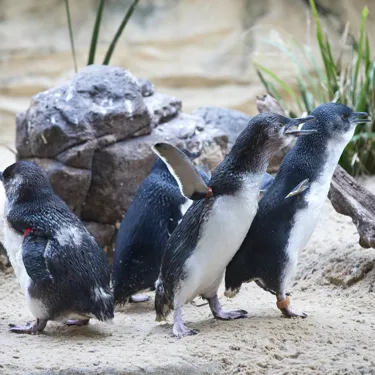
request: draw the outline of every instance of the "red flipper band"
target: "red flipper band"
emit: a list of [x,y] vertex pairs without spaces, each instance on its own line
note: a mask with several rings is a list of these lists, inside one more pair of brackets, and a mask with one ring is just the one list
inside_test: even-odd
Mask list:
[[26,237],[32,230],[32,228],[27,228],[24,232],[24,237]]
[[205,198],[208,199],[214,196],[213,195],[212,187],[208,187],[208,190],[206,195]]

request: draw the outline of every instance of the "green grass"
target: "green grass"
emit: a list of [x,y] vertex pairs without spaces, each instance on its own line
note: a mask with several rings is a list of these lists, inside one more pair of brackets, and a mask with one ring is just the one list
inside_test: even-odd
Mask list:
[[[87,66],[95,63],[96,52],[99,38],[100,28],[104,11],[105,5],[105,0],[98,0],[98,6],[95,20],[93,30],[91,35],[91,39],[88,59]],[[106,53],[102,65],[109,65],[112,56],[116,47],[117,43],[121,36],[128,22],[132,16],[134,12],[136,7],[140,0],[133,0],[133,2],[125,13],[124,17],[116,32],[110,45]],[[77,64],[75,47],[74,42],[73,30],[72,26],[70,9],[69,4],[69,0],[65,0],[67,19],[70,40],[71,48],[75,71],[77,72]]]
[[347,105],[357,111],[366,111],[372,115],[373,123],[358,125],[354,136],[344,151],[340,161],[341,166],[351,174],[357,176],[363,174],[375,174],[375,74],[375,61],[371,57],[369,42],[365,27],[369,11],[367,7],[363,8],[358,42],[351,52],[351,58],[345,58],[343,46],[346,41],[349,30],[345,30],[337,56],[333,55],[333,49],[328,37],[323,31],[314,0],[309,0],[313,19],[316,27],[316,38],[319,48],[321,61],[317,61],[313,55],[310,46],[294,43],[288,45],[282,42],[276,43],[269,40],[264,41],[280,51],[280,53],[292,61],[295,68],[295,82],[291,84],[287,83],[267,68],[254,62],[258,76],[268,92],[281,102],[291,116],[298,116],[303,112],[310,112],[320,104],[330,102],[337,102]]

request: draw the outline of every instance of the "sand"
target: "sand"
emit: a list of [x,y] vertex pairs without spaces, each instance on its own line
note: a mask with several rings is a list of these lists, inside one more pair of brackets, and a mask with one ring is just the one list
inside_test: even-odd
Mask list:
[[[178,339],[171,337],[171,319],[164,325],[154,322],[153,301],[139,304],[130,304],[118,310],[113,324],[105,324],[94,321],[87,327],[66,327],[53,322],[48,323],[45,333],[37,336],[18,335],[7,332],[8,323],[23,323],[32,319],[11,269],[0,275],[0,374],[234,374],[375,374],[375,312],[373,304],[375,293],[375,249],[360,249],[356,229],[349,218],[336,214],[327,200],[319,223],[306,249],[301,252],[295,283],[290,287],[292,306],[309,314],[306,319],[284,319],[276,308],[274,297],[253,284],[244,284],[240,294],[231,300],[223,296],[223,287],[220,291],[220,298],[225,308],[242,308],[249,311],[249,318],[227,322],[213,320],[207,305],[199,307],[190,304],[185,306],[183,312],[188,325],[200,330],[199,335]],[[375,192],[375,179],[365,181],[366,186]],[[198,305],[204,301],[197,300]]]

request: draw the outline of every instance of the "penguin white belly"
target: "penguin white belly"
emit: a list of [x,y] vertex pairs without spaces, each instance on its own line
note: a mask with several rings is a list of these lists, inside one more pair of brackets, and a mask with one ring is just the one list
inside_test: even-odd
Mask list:
[[200,295],[211,292],[216,283],[220,282],[225,268],[239,248],[249,229],[258,207],[257,198],[258,190],[255,186],[249,194],[249,190],[242,190],[238,194],[231,196],[223,196],[216,199],[206,221],[201,229],[201,237],[198,242],[196,247],[187,261],[185,265],[185,270],[188,277],[181,282],[179,290],[179,300],[185,302],[189,301]]
[[31,282],[31,279],[27,273],[24,265],[22,255],[23,247],[23,235],[18,233],[12,228],[10,226],[6,219],[5,221],[4,226],[4,246],[7,252],[9,259],[21,288],[21,289],[25,296],[27,304],[31,312],[35,318],[39,318],[43,319],[47,317],[47,310],[43,303],[39,300],[30,297],[28,290]]
[[18,281],[24,294],[26,294],[31,280],[25,269],[22,256],[23,235],[18,233],[12,228],[11,228],[9,224],[5,219],[4,228],[4,246],[6,250],[11,264],[13,268],[16,275]]
[[322,172],[316,180],[311,183],[309,190],[305,197],[308,206],[296,213],[293,227],[290,234],[286,252],[289,261],[283,276],[283,286],[286,288],[294,276],[298,260],[298,254],[307,244],[315,228],[323,205],[327,197],[329,190],[332,177],[344,147],[351,138],[353,134],[349,134],[339,141],[332,141],[328,143],[326,151],[327,153],[327,161],[323,168]]
[[283,275],[283,283],[285,288],[289,285],[295,273],[298,260],[299,251],[303,249],[307,244],[312,235],[318,221],[321,210],[329,191],[330,183],[330,179],[327,183],[320,180],[312,183],[307,194],[306,194],[305,198],[307,205],[306,207],[296,213],[293,226],[289,238],[286,250],[286,253],[289,260]]

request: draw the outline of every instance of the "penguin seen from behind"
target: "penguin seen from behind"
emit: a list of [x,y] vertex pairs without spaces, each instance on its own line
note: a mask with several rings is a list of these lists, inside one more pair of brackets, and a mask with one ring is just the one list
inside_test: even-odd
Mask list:
[[[117,235],[112,270],[112,280],[114,292],[115,303],[124,303],[130,300],[134,302],[146,301],[148,297],[140,296],[135,294],[146,290],[153,289],[159,274],[162,256],[168,239],[171,234],[192,202],[182,194],[176,180],[170,172],[167,166],[158,156],[150,173],[142,183],[122,221]],[[183,150],[184,154],[191,160],[198,158],[199,154]],[[209,178],[203,171],[198,170],[203,179],[208,182]]]
[[62,321],[70,325],[87,324],[90,318],[94,317],[101,321],[111,320],[114,315],[114,305],[112,292],[110,288],[110,276],[109,265],[104,252],[80,220],[53,190],[45,173],[41,168],[32,162],[20,161],[8,166],[1,175],[6,194],[4,244],[22,290],[25,294],[28,307],[36,319],[33,325],[20,326],[10,325],[10,332],[35,334],[44,330],[48,320]]

